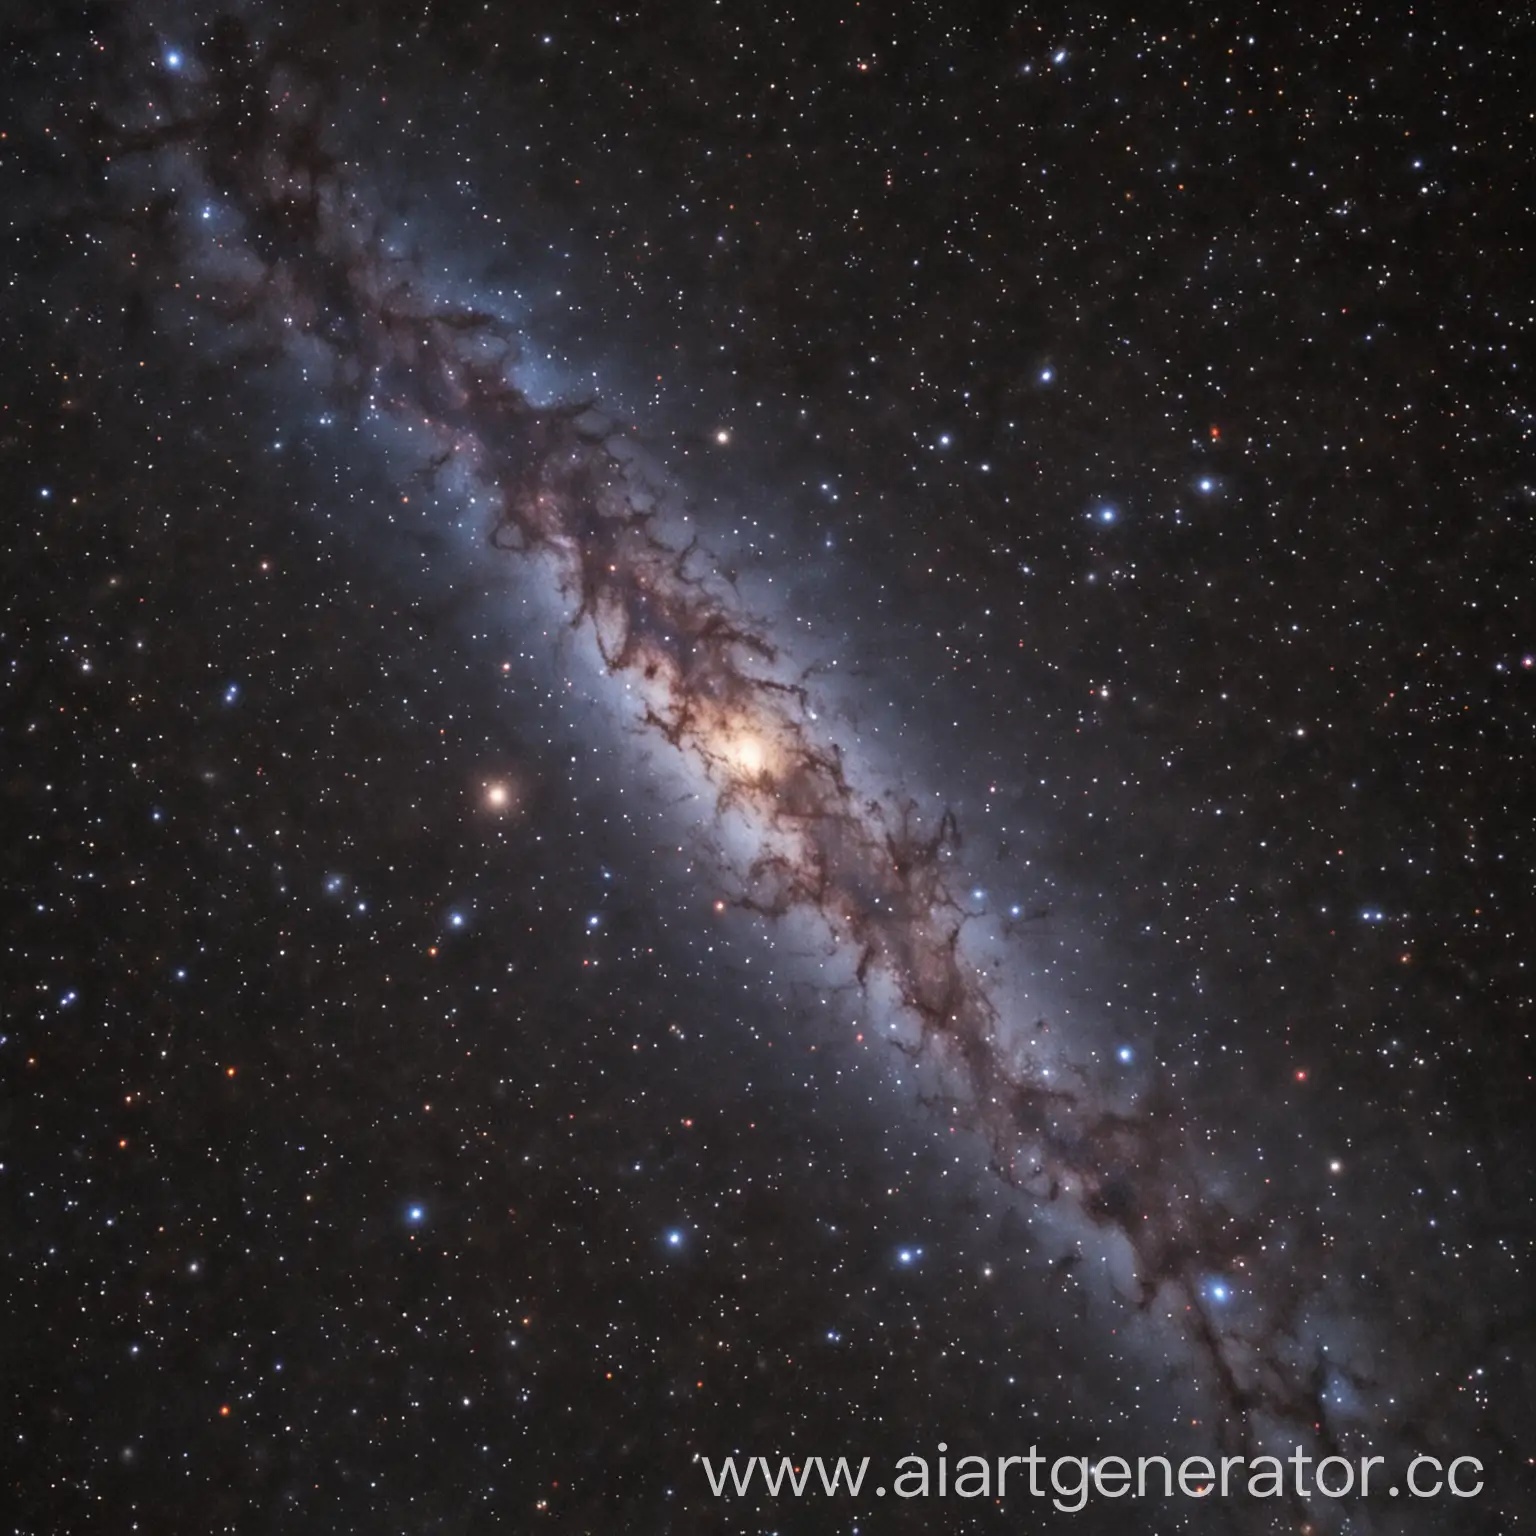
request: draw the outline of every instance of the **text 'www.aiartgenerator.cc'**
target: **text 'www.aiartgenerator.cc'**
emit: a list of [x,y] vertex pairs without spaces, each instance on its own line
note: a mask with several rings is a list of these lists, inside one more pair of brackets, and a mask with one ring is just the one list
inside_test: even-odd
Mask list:
[[1027,1455],[962,1456],[951,1465],[942,1442],[933,1458],[912,1454],[895,1461],[891,1478],[866,1486],[872,1459],[749,1456],[699,1457],[711,1492],[716,1497],[894,1496],[905,1499],[933,1497],[1049,1499],[1058,1512],[1079,1513],[1091,1498],[1315,1498],[1473,1498],[1484,1490],[1482,1462],[1462,1455],[1444,1465],[1435,1457],[1420,1454],[1394,1475],[1382,1456],[1312,1458],[1299,1449],[1286,1456],[1162,1457],[1046,1457],[1032,1447]]

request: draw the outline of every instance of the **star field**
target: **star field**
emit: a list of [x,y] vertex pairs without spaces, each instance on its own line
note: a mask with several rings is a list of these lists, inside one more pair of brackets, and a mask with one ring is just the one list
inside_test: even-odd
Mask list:
[[[5,369],[4,857],[0,1030],[8,1528],[12,1531],[1003,1531],[1061,1519],[1092,1531],[1519,1531],[1530,1517],[1529,1388],[1532,626],[1528,19],[1506,9],[1163,14],[458,5],[306,11],[270,5],[60,7],[7,28]],[[1480,1457],[1478,1497],[1095,1500],[1068,1516],[1028,1498],[714,1497],[701,1458],[870,1455],[879,1470],[945,1443],[951,1457],[1272,1454]]]

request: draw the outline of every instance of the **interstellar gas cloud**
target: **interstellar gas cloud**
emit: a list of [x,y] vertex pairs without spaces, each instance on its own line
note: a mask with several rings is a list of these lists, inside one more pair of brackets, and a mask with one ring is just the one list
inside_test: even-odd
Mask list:
[[[1455,1408],[1425,1401],[1393,1352],[1391,1311],[1357,1284],[1369,1259],[1252,1180],[1233,1178],[1205,1148],[1209,1128],[1167,1074],[1111,1071],[1102,1020],[1063,1025],[1035,974],[1027,935],[971,898],[975,862],[963,814],[948,809],[941,783],[910,789],[910,770],[847,729],[841,694],[716,554],[719,530],[690,501],[686,472],[665,467],[613,402],[580,391],[552,400],[528,384],[528,322],[434,275],[434,253],[397,239],[371,191],[379,179],[343,126],[351,82],[343,72],[258,23],[227,16],[182,44],[174,70],[163,65],[164,33],[145,19],[123,24],[96,79],[89,131],[74,150],[94,168],[90,199],[55,214],[134,257],[133,286],[162,325],[248,370],[284,369],[322,408],[374,421],[438,493],[459,503],[485,561],[514,569],[570,630],[566,638],[603,678],[611,734],[705,810],[687,831],[727,904],[749,921],[796,934],[802,970],[823,977],[888,1044],[889,1061],[934,1116],[964,1128],[1011,1204],[1034,1213],[1067,1245],[1103,1257],[1103,1305],[1154,1336],[1179,1338],[1215,1411],[1211,1440],[1233,1454],[1462,1448]],[[1343,1514],[1314,1503],[1306,1518],[1394,1529],[1382,1514]],[[1242,1306],[1211,1277],[1241,1275]]]

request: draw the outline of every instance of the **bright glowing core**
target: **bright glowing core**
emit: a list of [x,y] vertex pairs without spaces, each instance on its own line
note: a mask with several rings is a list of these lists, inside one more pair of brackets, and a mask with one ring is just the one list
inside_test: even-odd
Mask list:
[[744,733],[735,737],[732,743],[730,755],[734,763],[743,773],[754,777],[762,773],[766,764],[766,751],[763,743],[758,737]]

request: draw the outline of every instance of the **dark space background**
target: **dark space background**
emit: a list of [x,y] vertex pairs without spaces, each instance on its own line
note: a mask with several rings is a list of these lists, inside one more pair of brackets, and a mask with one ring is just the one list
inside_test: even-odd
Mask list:
[[605,8],[431,4],[240,10],[248,45],[321,86],[329,151],[424,284],[507,315],[524,337],[531,390],[600,403],[670,469],[777,644],[838,661],[838,730],[955,811],[972,877],[1023,911],[1007,959],[1085,1023],[1063,1048],[1095,1063],[1111,1041],[1156,1072],[1213,1188],[1270,1183],[1266,1221],[1313,1234],[1230,1282],[1262,1296],[1289,1266],[1321,1298],[1306,1327],[1254,1335],[1261,1357],[1330,1343],[1305,1420],[1355,1449],[1482,1456],[1489,1487],[1466,1505],[1105,1505],[1068,1517],[1020,1501],[712,1500],[696,1456],[930,1454],[1199,1450],[1229,1413],[1177,1318],[1127,1332],[1070,1241],[990,1168],[986,1139],[903,1080],[901,1053],[858,1040],[772,923],[725,911],[708,835],[681,831],[664,746],[615,714],[529,566],[491,548],[461,489],[435,480],[368,400],[305,377],[296,352],[256,348],[209,282],[196,193],[146,194],[125,124],[189,113],[178,151],[218,163],[195,93],[219,89],[217,8],[41,5],[5,27],[2,477],[5,484],[1,1152],[8,1531],[819,1531],[1083,1529],[1516,1531],[1530,1518],[1531,737],[1533,720],[1529,18],[1495,7],[1128,13],[695,5]]

